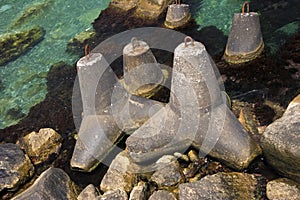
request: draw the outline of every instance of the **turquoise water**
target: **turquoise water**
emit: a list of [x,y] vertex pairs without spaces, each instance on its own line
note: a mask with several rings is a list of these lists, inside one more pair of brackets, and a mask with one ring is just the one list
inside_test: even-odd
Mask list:
[[[27,53],[16,60],[0,67],[0,78],[3,89],[0,94],[0,128],[4,128],[10,125],[16,124],[20,120],[20,116],[24,116],[29,113],[30,108],[44,99],[47,92],[46,83],[46,77],[51,65],[57,62],[62,61],[72,64],[78,59],[78,56],[66,53],[66,48],[67,42],[77,34],[83,31],[91,29],[93,20],[99,15],[100,11],[106,8],[109,4],[109,0],[91,0],[87,1],[83,0],[80,1],[68,0],[0,0],[0,34],[9,33],[20,30],[24,30],[37,25],[43,27],[46,31],[45,39],[33,48]],[[30,7],[42,4],[42,8],[36,14],[32,16],[18,27],[10,28],[17,18],[22,14],[24,10]],[[23,114],[13,117],[10,113],[14,110]]]

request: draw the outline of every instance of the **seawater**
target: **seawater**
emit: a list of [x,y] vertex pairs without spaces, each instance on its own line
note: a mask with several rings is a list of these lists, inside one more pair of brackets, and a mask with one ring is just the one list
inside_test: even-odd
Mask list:
[[[52,64],[62,61],[72,64],[78,59],[78,55],[73,55],[66,53],[66,46],[69,40],[79,33],[86,30],[92,29],[92,22],[100,13],[104,9],[108,6],[110,0],[76,0],[78,1],[70,0],[0,0],[0,34],[11,33],[22,30],[25,30],[38,25],[44,28],[46,32],[45,38],[28,52],[17,59],[5,65],[0,67],[0,82],[2,89],[0,93],[0,129],[17,123],[22,117],[29,113],[30,108],[43,100],[47,92],[46,83],[46,76]],[[41,3],[48,3],[37,15],[30,16],[28,20],[16,28],[11,28],[15,20],[19,18],[25,10]],[[11,116],[12,111],[18,116]]]

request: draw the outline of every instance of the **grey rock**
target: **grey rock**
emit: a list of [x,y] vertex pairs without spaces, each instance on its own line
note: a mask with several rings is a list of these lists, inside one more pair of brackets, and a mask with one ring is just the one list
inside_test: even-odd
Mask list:
[[273,200],[280,200],[284,199],[295,200],[299,200],[300,198],[300,184],[293,181],[289,179],[285,178],[280,178],[271,181],[267,183],[267,195],[268,199]]
[[268,126],[263,134],[261,138],[261,145],[263,149],[264,154],[268,163],[281,174],[294,180],[300,183],[300,119],[300,95],[297,95],[288,106],[283,116]]
[[129,200],[144,200],[148,199],[147,196],[148,196],[147,192],[148,194],[148,187],[146,183],[144,182],[139,182],[137,186],[134,186],[130,194]]
[[50,128],[42,128],[44,129],[40,129],[38,133],[34,131],[25,136],[18,141],[18,143],[30,158],[34,165],[39,164],[46,161],[52,154],[59,154],[60,149],[62,144],[62,137],[54,130]]
[[77,196],[75,191],[73,182],[72,182],[67,174],[62,170],[58,168],[49,168],[49,169],[45,171],[35,180],[34,184],[27,189],[12,199],[15,200],[24,200],[28,199],[32,200],[51,199],[60,199],[71,200],[76,199]]
[[226,200],[230,199],[234,200],[247,199],[256,199],[255,195],[257,182],[256,178],[252,175],[243,173],[231,172],[233,173],[219,173],[212,175],[206,176],[200,180],[192,183],[184,183],[179,186],[179,199],[186,200],[196,200],[200,199],[213,200]]
[[159,191],[155,191],[150,197],[149,200],[176,200],[176,198],[174,194],[169,192],[165,190],[157,190]]
[[136,181],[136,175],[131,171],[132,169],[132,162],[129,155],[128,156],[128,152],[124,151],[120,153],[116,156],[116,157],[112,162],[107,172],[103,178],[100,185],[100,189],[105,192],[108,191],[112,190],[119,189],[123,190],[129,193],[132,189],[134,184]]
[[156,163],[156,170],[154,173],[151,177],[151,181],[152,181],[156,182],[160,190],[161,189],[166,189],[170,187],[178,185],[180,183],[184,182],[184,179],[183,174],[180,170],[180,166],[177,160],[174,156],[168,156],[166,155],[159,159]]
[[240,170],[247,167],[254,158],[261,153],[260,147],[247,133],[227,106],[225,101],[222,98],[221,92],[217,78],[219,74],[215,74],[217,70],[203,45],[199,42],[187,41],[178,46],[175,50],[171,90],[172,91],[170,103],[156,113],[127,139],[126,144],[131,156],[135,162],[144,163],[157,158],[165,154],[169,154],[178,151],[182,153],[191,145],[198,149],[205,154],[207,154],[220,160],[233,168]]
[[126,200],[128,199],[128,195],[127,194],[124,190],[118,189],[114,190],[111,190],[106,192],[101,196],[100,200]]
[[96,200],[99,196],[97,190],[94,186],[93,184],[89,184],[79,195],[77,198],[77,200]]
[[5,143],[7,144],[0,144],[0,178],[1,176],[0,183],[0,192],[5,189],[12,190],[16,190],[20,184],[24,183],[27,180],[33,175],[34,171],[34,167],[31,162],[27,155],[23,153],[23,152],[18,145],[10,143]]

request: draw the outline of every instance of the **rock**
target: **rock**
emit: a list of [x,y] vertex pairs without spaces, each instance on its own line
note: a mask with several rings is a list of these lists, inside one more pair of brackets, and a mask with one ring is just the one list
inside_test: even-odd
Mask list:
[[146,183],[144,182],[139,182],[137,186],[134,186],[130,194],[129,200],[145,200],[149,198],[147,198],[148,196],[148,190],[147,192],[148,188],[148,187]]
[[27,154],[35,165],[39,164],[48,160],[50,156],[54,154],[58,156],[62,143],[62,137],[54,130],[50,128],[42,128],[44,129],[40,129],[38,133],[34,131],[30,133],[24,137],[19,140],[18,143],[21,147]]
[[136,176],[133,172],[129,171],[132,169],[132,162],[129,155],[127,151],[122,151],[124,152],[119,153],[116,157],[112,162],[107,172],[103,178],[100,185],[100,189],[105,192],[110,190],[121,189],[129,193],[131,191],[136,180]]
[[82,53],[84,49],[84,46],[90,42],[91,40],[95,39],[96,34],[94,30],[87,30],[89,31],[84,31],[76,35],[75,36],[74,38],[70,39],[67,45],[67,50],[71,52],[78,52]]
[[13,26],[14,28],[23,24],[27,22],[31,19],[37,16],[38,15],[43,13],[54,1],[52,0],[45,0],[45,1],[37,3],[35,3],[26,8],[23,12],[20,17],[17,18],[13,24]]
[[154,173],[151,177],[151,181],[152,181],[156,182],[160,190],[161,189],[167,189],[170,187],[178,185],[179,183],[183,183],[184,181],[183,173],[181,171],[180,166],[176,158],[177,157],[165,155],[156,162],[156,170]]
[[165,11],[168,6],[172,1],[173,0],[140,0],[136,11],[136,15],[140,16],[144,18],[156,19]]
[[115,7],[121,9],[125,11],[127,11],[136,7],[139,1],[140,0],[112,0],[110,5],[113,7]]
[[93,200],[97,199],[98,195],[99,196],[97,191],[93,184],[89,184],[79,195],[77,198],[77,200]]
[[257,181],[254,175],[247,174],[243,173],[234,172],[230,173],[219,173],[212,175],[208,175],[203,178],[199,181],[191,183],[184,183],[179,186],[179,199],[189,200],[202,199],[236,199],[260,199],[256,195],[257,185]]
[[296,181],[300,182],[300,124],[300,95],[297,95],[288,106],[285,112],[282,117],[271,124],[267,127],[261,138],[261,143],[265,157],[268,163],[276,169],[279,173]]
[[12,199],[15,200],[22,200],[29,199],[33,200],[50,199],[76,199],[76,194],[73,183],[69,177],[62,169],[56,168],[49,168],[40,175],[35,181],[32,186],[31,186],[23,192]]
[[124,190],[118,189],[114,190],[111,190],[104,193],[100,199],[101,200],[127,200],[128,198],[127,194]]
[[194,150],[190,150],[188,153],[188,156],[191,162],[196,162],[200,160],[198,153]]
[[300,184],[286,178],[280,178],[271,181],[267,183],[267,195],[268,199],[273,200],[289,199],[290,200],[299,200],[300,198]]
[[27,155],[23,153],[19,146],[11,143],[6,143],[4,144],[0,144],[0,178],[1,176],[0,183],[0,192],[4,190],[5,189],[12,190],[16,190],[20,184],[22,184],[26,181],[33,175],[34,171],[34,167],[31,162]]
[[45,30],[40,27],[36,27],[29,30],[25,30],[20,32],[1,35],[0,36],[0,51],[1,57],[0,62],[0,66],[6,64],[6,63],[15,59],[29,50],[35,45],[42,40],[44,35],[45,35]]
[[159,191],[155,191],[150,197],[149,200],[176,200],[176,198],[174,194],[169,192],[165,190],[157,190]]

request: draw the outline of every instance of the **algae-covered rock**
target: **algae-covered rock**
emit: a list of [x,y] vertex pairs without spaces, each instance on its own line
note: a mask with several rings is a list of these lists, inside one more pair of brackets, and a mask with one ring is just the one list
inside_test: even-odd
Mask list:
[[24,137],[19,140],[18,142],[22,149],[24,149],[27,154],[35,165],[46,161],[50,156],[54,154],[58,154],[61,146],[62,144],[62,137],[54,130],[50,128],[42,128],[44,129],[40,129],[38,133],[34,131],[30,133]]
[[4,189],[13,190],[17,189],[19,185],[23,183],[27,180],[32,176],[34,172],[34,168],[30,160],[27,155],[23,153],[23,152],[18,145],[10,143],[5,143],[7,144],[1,144],[0,147],[0,192],[4,190]]
[[237,199],[235,200],[242,199],[260,199],[257,195],[257,186],[258,182],[254,175],[247,174],[243,173],[234,172],[230,173],[218,173],[213,175],[209,175],[205,177],[198,181],[191,183],[184,183],[179,186],[179,199],[185,200],[204,199]]
[[67,50],[71,52],[75,52],[79,51],[83,52],[84,46],[89,43],[92,39],[95,39],[96,34],[94,30],[87,30],[89,31],[84,31],[76,35],[75,36],[74,38],[70,39],[67,45]]
[[113,7],[115,7],[121,9],[125,11],[127,11],[131,9],[136,7],[139,1],[140,0],[112,0],[110,5]]
[[45,33],[44,29],[40,27],[35,27],[31,29],[19,32],[0,35],[0,56],[1,54],[0,62],[0,66],[6,64],[6,63],[15,59],[29,50],[35,45],[42,40]]
[[45,0],[45,1],[37,3],[35,3],[26,8],[20,16],[20,17],[17,18],[13,24],[13,27],[15,27],[19,26],[24,23],[37,16],[38,15],[42,14],[45,10],[49,8],[52,3],[55,1],[53,0]]
[[295,98],[294,98],[281,118],[277,120],[267,127],[261,138],[261,143],[263,150],[265,156],[268,163],[280,173],[285,176],[300,182],[300,124],[300,94]]

